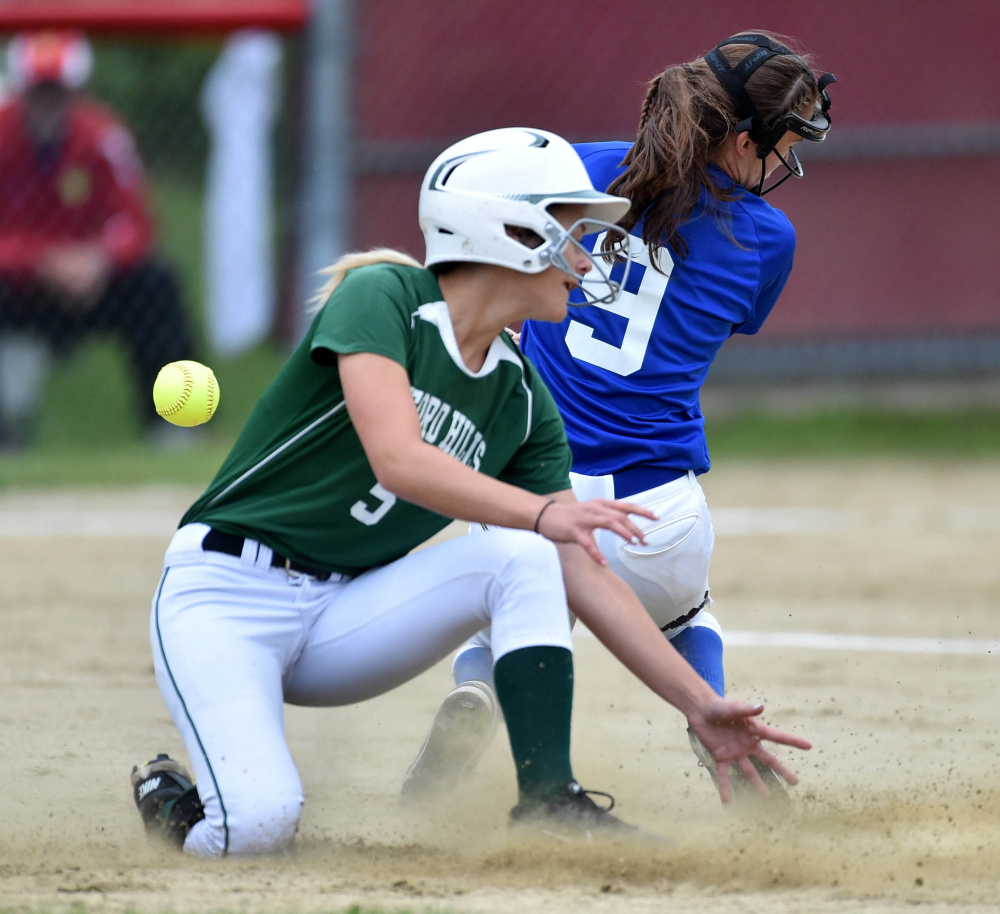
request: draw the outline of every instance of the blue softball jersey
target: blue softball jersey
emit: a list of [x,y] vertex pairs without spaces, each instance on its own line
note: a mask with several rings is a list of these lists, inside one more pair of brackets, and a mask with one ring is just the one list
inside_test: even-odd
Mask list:
[[[588,475],[612,474],[635,468],[706,471],[711,467],[698,394],[719,348],[733,333],[756,334],[772,309],[790,274],[795,248],[794,228],[783,213],[734,183],[724,172],[710,165],[710,178],[733,190],[736,200],[719,203],[703,190],[695,213],[679,230],[689,249],[684,260],[662,247],[659,262],[663,274],[653,269],[641,237],[641,221],[632,231],[633,262],[623,290],[613,303],[572,309],[561,324],[527,321],[522,329],[521,346],[554,395],[564,420],[574,459],[573,471]],[[603,190],[620,174],[629,143],[608,142],[576,145],[595,187]],[[585,239],[592,250],[599,246],[599,234]]]

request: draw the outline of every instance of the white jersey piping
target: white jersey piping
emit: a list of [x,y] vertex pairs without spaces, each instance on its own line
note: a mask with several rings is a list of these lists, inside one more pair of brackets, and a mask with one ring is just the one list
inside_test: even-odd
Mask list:
[[206,507],[210,506],[268,463],[312,430],[336,414],[345,407],[346,402],[342,400],[334,407],[305,427],[245,472],[221,491],[208,502]]

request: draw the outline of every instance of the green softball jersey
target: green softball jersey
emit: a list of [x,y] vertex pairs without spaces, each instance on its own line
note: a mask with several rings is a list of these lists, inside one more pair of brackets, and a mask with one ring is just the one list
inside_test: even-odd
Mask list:
[[185,515],[181,523],[201,522],[225,532],[254,538],[301,565],[353,575],[397,559],[445,527],[450,519],[395,497],[378,484],[347,413],[335,355],[370,351],[389,358],[406,368],[424,440],[477,471],[542,495],[570,488],[571,456],[562,421],[547,388],[505,332],[492,341],[483,369],[473,374],[461,360],[447,306],[435,276],[425,269],[383,263],[352,269],[312,322],[306,336],[260,398],[234,446],[210,486]]

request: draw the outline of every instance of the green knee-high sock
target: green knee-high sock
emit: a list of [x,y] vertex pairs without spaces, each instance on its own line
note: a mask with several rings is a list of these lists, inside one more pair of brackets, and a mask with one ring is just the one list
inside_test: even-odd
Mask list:
[[570,761],[570,736],[573,690],[573,660],[571,651],[560,647],[543,646],[520,649],[504,655],[495,663],[494,676],[497,697],[505,717],[516,773],[520,800],[550,800],[573,777]]

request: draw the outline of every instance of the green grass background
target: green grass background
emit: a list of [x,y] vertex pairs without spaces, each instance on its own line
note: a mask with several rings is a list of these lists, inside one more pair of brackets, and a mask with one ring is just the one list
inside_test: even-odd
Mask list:
[[[193,445],[182,451],[157,450],[141,439],[131,400],[132,392],[123,359],[111,345],[102,343],[91,346],[57,371],[48,386],[39,445],[28,453],[0,456],[0,489],[63,486],[104,486],[160,483],[206,485],[231,446],[254,402],[285,358],[284,353],[266,344],[238,359],[213,362],[221,387],[220,408],[210,424],[184,433],[192,436]],[[848,460],[878,458],[890,459],[993,460],[1000,458],[1000,410],[982,407],[960,412],[901,412],[854,408],[827,409],[791,415],[752,411],[707,421],[709,445],[715,465],[735,460],[770,461],[788,459]]]
[[[285,350],[268,341],[236,359],[212,358],[203,335],[201,227],[202,191],[198,178],[169,173],[153,177],[164,253],[181,275],[186,300],[208,361],[219,379],[221,395],[218,413],[208,425],[180,432],[191,436],[191,446],[181,451],[157,450],[141,438],[127,363],[115,341],[96,337],[55,368],[46,387],[37,446],[27,453],[0,455],[0,489],[153,484],[207,485],[231,446],[255,401],[288,355]],[[821,408],[793,414],[750,410],[707,420],[709,446],[715,464],[733,460],[900,458],[943,459],[995,459],[1000,457],[1000,409],[979,405],[965,410],[930,411],[859,408]]]
[[[24,454],[0,454],[0,489],[64,486],[96,486],[154,484],[206,485],[230,448],[255,401],[288,355],[285,349],[268,341],[236,359],[214,358],[203,335],[203,272],[202,253],[203,177],[196,169],[169,167],[151,173],[164,255],[177,269],[204,356],[219,378],[221,394],[218,412],[208,425],[181,433],[190,435],[191,446],[181,451],[157,450],[142,439],[133,399],[135,395],[123,353],[113,340],[96,338],[87,342],[67,361],[57,364],[46,386],[37,446]],[[720,417],[707,416],[708,441],[715,465],[732,460],[899,458],[942,459],[995,459],[1000,456],[1000,407],[978,406],[965,409],[928,411],[838,407],[788,413],[747,410]]]
[[220,386],[220,404],[214,420],[199,429],[178,431],[191,436],[192,446],[181,451],[156,450],[143,440],[134,399],[136,395],[124,352],[115,339],[95,336],[85,341],[66,361],[56,362],[46,384],[36,446],[24,453],[0,454],[0,488],[69,485],[101,485],[151,483],[206,483],[231,445],[255,401],[285,359],[287,352],[268,341],[236,359],[213,358],[203,333],[202,190],[199,178],[168,173],[153,176],[162,252],[179,273],[185,305],[193,320],[200,350],[217,375]]

